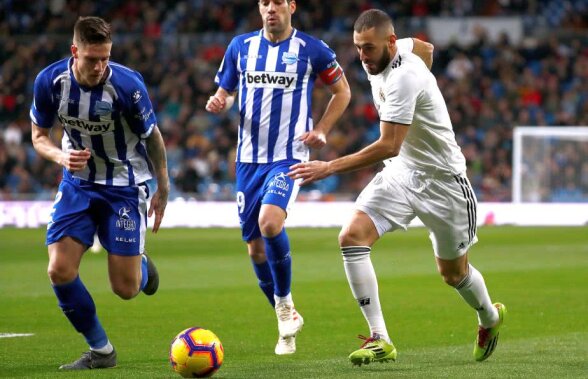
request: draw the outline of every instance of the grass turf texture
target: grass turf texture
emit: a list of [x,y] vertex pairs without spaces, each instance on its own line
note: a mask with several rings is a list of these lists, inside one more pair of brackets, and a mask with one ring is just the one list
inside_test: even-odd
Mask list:
[[471,261],[484,275],[493,300],[505,302],[508,312],[497,350],[487,362],[473,362],[472,351],[476,325],[475,313],[437,275],[426,229],[419,229],[387,235],[374,246],[372,257],[379,279],[381,301],[389,330],[399,352],[397,363],[351,367],[346,356],[361,344],[356,334],[368,334],[367,327],[347,285],[337,244],[337,229],[289,229],[293,258],[293,293],[297,308],[305,317],[305,328],[297,339],[298,351],[294,356],[275,356],[273,351],[277,336],[275,315],[258,288],[238,229],[163,229],[157,236],[149,235],[147,247],[159,270],[161,282],[159,291],[153,298],[141,295],[130,301],[121,301],[111,291],[108,283],[105,254],[87,254],[82,261],[81,276],[96,302],[99,316],[118,353],[118,368],[71,373],[57,371],[58,365],[76,359],[86,348],[83,338],[74,331],[60,311],[46,275],[47,258],[43,230],[0,229],[0,333],[35,333],[32,337],[0,338],[0,377],[29,378],[176,378],[167,360],[169,343],[178,332],[190,326],[210,328],[220,337],[225,349],[225,361],[215,378],[281,378],[438,377],[455,378],[522,377],[585,377],[588,373],[588,232],[587,228],[532,228],[488,227],[479,230],[480,242],[470,252]]

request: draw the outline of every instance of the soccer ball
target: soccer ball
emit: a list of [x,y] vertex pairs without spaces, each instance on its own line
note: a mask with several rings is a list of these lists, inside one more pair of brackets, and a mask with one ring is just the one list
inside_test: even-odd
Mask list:
[[224,349],[219,339],[214,333],[209,330],[198,327],[193,327],[184,330],[177,335],[173,340],[170,347],[169,358],[171,364],[174,371],[178,373],[183,377],[207,377],[212,375],[219,369],[223,362],[224,356]]

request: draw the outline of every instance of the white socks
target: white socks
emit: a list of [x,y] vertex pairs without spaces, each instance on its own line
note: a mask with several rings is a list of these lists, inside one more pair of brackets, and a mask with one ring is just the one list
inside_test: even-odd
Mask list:
[[[372,336],[376,334],[390,342],[379,299],[377,278],[370,258],[371,248],[367,246],[348,246],[341,248],[345,271],[353,296],[357,301],[368,324]],[[479,323],[484,328],[492,327],[497,323],[499,318],[497,309],[493,306],[482,275],[473,266],[469,264],[468,273],[464,278],[455,288],[462,298],[473,308],[477,311]]]
[[464,300],[473,308],[477,311],[479,323],[482,327],[487,328],[494,326],[498,321],[499,317],[497,309],[492,304],[483,278],[480,272],[478,271],[470,264],[468,269],[468,273],[464,278],[455,288]]
[[91,348],[91,350],[97,353],[104,355],[110,354],[113,350],[114,349],[109,340],[106,345],[100,348],[96,349]]
[[390,341],[383,316],[379,299],[377,278],[370,258],[371,247],[366,246],[349,246],[341,248],[346,275],[352,292],[360,307],[363,314],[369,325],[371,336],[377,335],[389,342]]
[[293,304],[292,296],[291,293],[287,293],[289,294],[284,297],[279,297],[274,294],[274,299],[276,304],[285,303],[289,304]]

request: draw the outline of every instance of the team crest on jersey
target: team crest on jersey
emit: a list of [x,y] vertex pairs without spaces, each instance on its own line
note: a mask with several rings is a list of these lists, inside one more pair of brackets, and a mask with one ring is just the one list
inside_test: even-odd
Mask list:
[[125,207],[121,207],[118,212],[119,218],[116,222],[116,227],[117,227],[126,231],[132,231],[136,230],[136,222],[130,217],[130,213],[131,211],[129,208]]
[[104,101],[96,101],[94,110],[96,115],[100,116],[104,116],[110,114],[112,111],[112,104],[108,102]]
[[383,89],[384,88],[380,88],[379,93],[380,100],[383,102],[385,102],[385,95]]
[[284,52],[282,55],[282,63],[288,65],[295,64],[298,60],[298,55],[297,53],[289,52]]
[[132,99],[134,103],[138,103],[141,100],[142,96],[141,92],[139,90],[135,90],[132,95]]

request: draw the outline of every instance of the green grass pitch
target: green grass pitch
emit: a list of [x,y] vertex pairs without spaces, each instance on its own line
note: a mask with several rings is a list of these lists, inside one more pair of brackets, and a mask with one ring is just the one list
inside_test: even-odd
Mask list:
[[35,378],[176,378],[167,360],[169,343],[178,332],[190,326],[210,328],[220,337],[225,349],[225,361],[215,378],[436,378],[539,378],[588,377],[588,228],[536,228],[486,227],[479,230],[480,241],[470,252],[470,260],[484,275],[493,300],[504,302],[509,309],[497,350],[487,362],[473,362],[472,351],[476,325],[476,315],[437,274],[426,230],[421,228],[387,235],[374,246],[372,257],[379,279],[381,301],[389,330],[399,352],[398,362],[354,367],[347,360],[347,355],[361,344],[355,335],[368,333],[366,324],[348,288],[338,247],[336,229],[290,229],[293,263],[293,293],[297,308],[305,318],[305,327],[297,339],[298,351],[294,356],[275,356],[273,351],[277,336],[275,315],[258,288],[239,231],[234,229],[166,229],[148,237],[147,248],[159,269],[161,282],[159,293],[151,297],[141,295],[130,301],[122,301],[112,293],[108,284],[105,253],[89,254],[82,261],[81,276],[96,302],[99,316],[119,356],[118,368],[74,373],[57,371],[59,365],[77,358],[86,348],[83,338],[74,331],[60,311],[46,275],[47,258],[43,230],[0,229],[0,333],[34,333],[32,337],[0,338],[0,377]]

